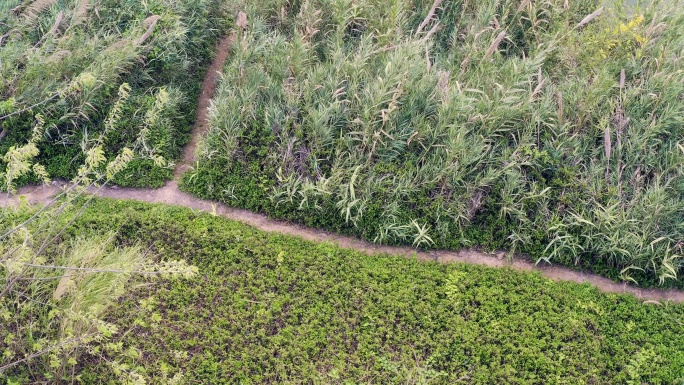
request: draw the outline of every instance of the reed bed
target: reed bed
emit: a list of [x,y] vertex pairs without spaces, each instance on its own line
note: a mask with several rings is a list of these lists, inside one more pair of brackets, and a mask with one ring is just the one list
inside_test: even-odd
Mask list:
[[[119,185],[157,187],[171,177],[174,160],[179,157],[188,138],[203,72],[213,53],[213,44],[228,25],[221,1],[205,0],[194,2],[166,1],[163,6],[155,2],[128,2],[117,0],[20,1],[12,0],[0,3],[0,108],[0,154],[6,154],[11,147],[24,144],[34,125],[36,115],[46,118],[44,138],[39,161],[45,165],[52,177],[69,179],[75,176],[82,152],[89,140],[99,135],[121,84],[126,83],[132,85],[132,94],[125,107],[124,117],[107,142],[107,156],[113,158],[122,148],[134,145],[145,114],[160,90],[165,89],[172,98],[146,140],[147,148],[137,148],[140,157],[115,179]],[[154,160],[159,157],[167,159],[166,166],[158,166]],[[19,184],[37,182],[28,177]],[[0,161],[0,170],[6,166]]]
[[211,109],[211,129],[202,144],[197,168],[184,178],[183,188],[198,195],[310,225],[357,235],[381,243],[406,243],[425,248],[477,247],[525,252],[541,263],[551,262],[586,267],[615,278],[647,284],[672,283],[681,271],[684,242],[684,117],[682,57],[684,14],[681,1],[660,1],[632,9],[593,1],[448,1],[438,2],[315,0],[293,2],[272,0],[264,3],[233,2],[234,11],[247,17]]

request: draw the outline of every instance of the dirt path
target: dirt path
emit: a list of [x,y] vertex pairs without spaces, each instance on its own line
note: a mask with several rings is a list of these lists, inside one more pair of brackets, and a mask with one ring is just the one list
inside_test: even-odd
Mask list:
[[185,172],[189,170],[195,158],[195,154],[198,145],[202,137],[209,129],[208,111],[213,97],[215,93],[223,66],[229,54],[231,46],[235,39],[235,35],[232,34],[221,39],[217,47],[214,59],[207,70],[205,78],[203,81],[200,95],[198,101],[196,113],[195,124],[189,141],[185,148],[182,156],[176,166],[173,179],[178,181]]
[[[177,165],[173,180],[160,189],[134,189],[111,187],[91,191],[94,195],[110,198],[168,204],[216,214],[229,219],[245,223],[263,231],[299,237],[308,241],[332,243],[346,249],[351,249],[372,255],[383,253],[408,257],[415,257],[423,261],[432,261],[444,263],[457,262],[501,268],[509,268],[519,271],[538,271],[544,276],[555,281],[569,281],[577,283],[588,283],[607,293],[627,293],[645,301],[671,301],[684,304],[684,292],[676,290],[644,289],[625,284],[617,283],[598,275],[575,271],[555,265],[535,265],[518,256],[511,259],[503,258],[503,253],[491,255],[470,249],[455,251],[417,251],[408,247],[395,247],[375,245],[355,238],[343,236],[282,221],[270,219],[263,215],[194,197],[178,189],[178,178],[191,167],[198,143],[208,128],[208,107],[215,92],[219,77],[218,73],[227,57],[234,37],[232,35],[221,40],[218,46],[217,53],[207,73],[199,100],[195,127],[190,141]],[[50,198],[61,191],[64,182],[57,182],[49,186],[29,186],[20,189],[17,196],[3,199],[0,206],[12,206],[18,204],[22,195],[28,203],[43,204],[49,202]]]

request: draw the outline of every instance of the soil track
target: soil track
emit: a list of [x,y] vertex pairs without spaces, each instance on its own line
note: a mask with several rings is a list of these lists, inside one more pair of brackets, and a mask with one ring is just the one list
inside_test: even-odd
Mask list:
[[201,138],[209,129],[208,111],[213,97],[215,93],[223,66],[230,52],[232,44],[235,39],[235,33],[221,39],[217,47],[214,59],[210,65],[203,81],[200,95],[198,100],[194,127],[189,141],[185,148],[182,156],[175,168],[173,180],[178,181],[184,172],[189,170],[195,158],[195,153]]
[[[231,35],[222,39],[219,43],[215,57],[208,70],[199,99],[195,125],[191,139],[176,167],[173,180],[160,189],[134,189],[111,187],[90,190],[94,195],[102,197],[158,203],[180,206],[216,214],[229,219],[239,221],[264,231],[299,237],[308,241],[333,243],[345,249],[351,249],[372,255],[381,254],[389,254],[417,258],[423,261],[433,261],[442,263],[457,262],[501,268],[509,268],[519,271],[538,271],[544,276],[555,281],[569,281],[577,283],[588,283],[607,293],[627,293],[645,301],[668,301],[684,303],[684,292],[676,290],[644,289],[623,283],[617,283],[597,275],[548,264],[538,265],[528,262],[524,256],[504,257],[504,251],[493,255],[470,249],[455,251],[420,251],[407,247],[395,247],[375,245],[355,238],[343,236],[282,221],[270,219],[263,215],[194,197],[178,189],[178,181],[183,173],[190,169],[199,142],[208,129],[208,108],[217,86],[220,71],[230,51],[230,47],[235,37]],[[16,197],[8,197],[0,206],[12,206],[19,202],[18,196],[23,196],[29,203],[46,204],[56,194],[60,192],[65,183],[56,182],[49,186],[29,187],[21,188]]]

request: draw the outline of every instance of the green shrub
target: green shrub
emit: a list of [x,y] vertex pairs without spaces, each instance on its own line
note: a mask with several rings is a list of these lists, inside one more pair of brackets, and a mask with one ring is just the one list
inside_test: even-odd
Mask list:
[[93,236],[117,227],[116,247],[122,248],[137,245],[163,261],[184,259],[199,268],[198,278],[136,287],[110,310],[104,320],[118,326],[120,331],[92,356],[85,352],[75,371],[83,383],[117,382],[106,361],[114,357],[149,383],[187,382],[206,383],[465,383],[480,384],[503,383],[530,384],[568,383],[679,383],[684,377],[682,305],[648,305],[626,295],[602,294],[587,284],[555,283],[537,274],[467,265],[427,263],[404,257],[364,255],[328,244],[316,244],[286,236],[267,234],[239,223],[189,210],[160,205],[97,199],[65,234],[65,239]]

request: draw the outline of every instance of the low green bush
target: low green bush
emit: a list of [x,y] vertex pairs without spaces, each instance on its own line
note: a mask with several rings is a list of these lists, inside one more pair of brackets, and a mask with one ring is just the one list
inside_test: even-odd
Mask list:
[[[678,383],[684,380],[684,306],[669,304],[643,304],[631,296],[601,293],[589,284],[557,283],[536,274],[458,264],[440,264],[393,256],[372,256],[286,236],[268,234],[236,222],[181,208],[96,198],[63,238],[95,236],[118,228],[115,243],[120,249],[136,245],[163,260],[183,259],[199,268],[198,278],[130,287],[131,291],[112,307],[104,319],[121,330],[93,353],[80,356],[75,372],[82,383],[117,383],[107,361],[112,357],[122,360],[121,365],[152,383],[294,383],[527,384],[607,384]],[[35,379],[22,368],[3,374],[23,383]],[[0,347],[6,336],[6,330],[0,330]]]

